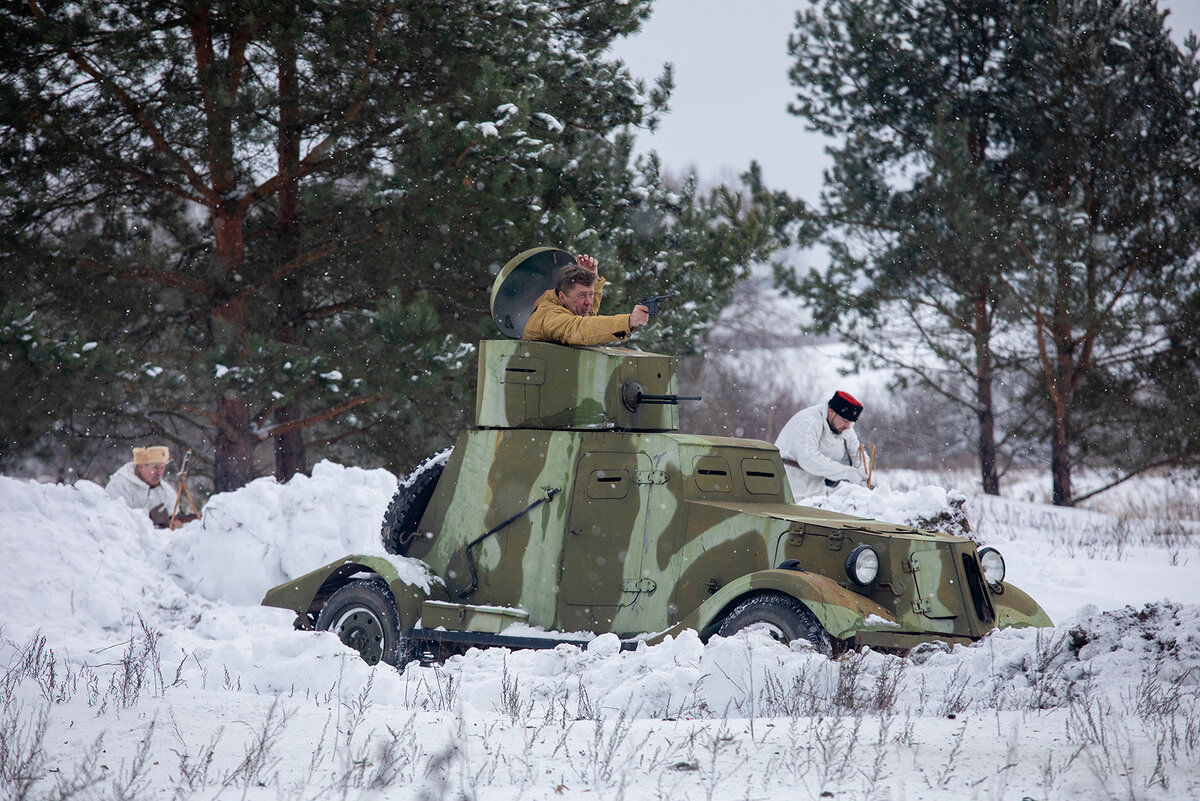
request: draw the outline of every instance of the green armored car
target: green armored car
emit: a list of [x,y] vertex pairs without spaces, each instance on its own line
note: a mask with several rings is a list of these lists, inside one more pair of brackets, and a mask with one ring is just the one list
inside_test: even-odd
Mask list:
[[967,644],[1003,626],[1051,626],[1047,613],[1025,593],[1005,581],[1003,558],[967,539],[795,505],[777,447],[761,441],[680,433],[675,360],[667,356],[618,347],[575,347],[518,339],[534,302],[570,254],[540,247],[518,255],[498,275],[492,291],[492,313],[507,338],[480,344],[475,427],[460,434],[452,449],[427,461],[400,486],[383,519],[382,540],[388,555],[349,555],[268,591],[262,604],[295,610],[297,628],[332,630],[367,661],[400,664],[421,653],[440,658],[471,646],[548,647],[613,632],[627,649],[693,628],[705,639],[762,623],[781,641],[804,639],[825,655],[862,645],[900,651],[931,640]]

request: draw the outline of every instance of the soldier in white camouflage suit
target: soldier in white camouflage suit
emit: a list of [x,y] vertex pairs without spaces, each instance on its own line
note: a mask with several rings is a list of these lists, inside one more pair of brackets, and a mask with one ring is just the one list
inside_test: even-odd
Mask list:
[[[167,465],[171,459],[169,449],[165,446],[153,446],[144,448],[133,447],[133,461],[127,463],[111,476],[106,486],[106,491],[110,496],[124,500],[127,505],[135,509],[146,509],[156,528],[167,528],[170,524],[170,516],[176,501],[176,490],[162,478]],[[182,524],[177,521],[176,527]]]
[[781,453],[796,500],[823,493],[841,481],[848,481],[860,484],[866,484],[866,473],[859,454],[859,442],[852,425],[860,416],[864,406],[848,393],[839,390],[827,403],[811,406],[796,413],[782,429],[776,441]]

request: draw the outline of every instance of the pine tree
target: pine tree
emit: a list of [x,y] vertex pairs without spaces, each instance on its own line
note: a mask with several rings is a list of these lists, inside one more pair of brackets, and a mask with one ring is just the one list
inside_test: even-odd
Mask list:
[[[986,491],[998,492],[995,385],[1008,385],[1004,398],[1021,403],[1049,441],[1055,504],[1072,503],[1071,465],[1088,451],[1087,433],[1105,427],[1120,409],[1119,393],[1093,391],[1086,409],[1076,395],[1085,382],[1127,376],[1135,361],[1163,345],[1150,333],[1168,301],[1166,273],[1196,250],[1197,176],[1194,169],[1198,134],[1195,51],[1180,53],[1167,36],[1154,3],[1142,0],[993,3],[937,0],[901,5],[880,0],[827,0],[823,16],[812,12],[799,19],[792,76],[800,92],[794,111],[827,134],[843,136],[829,180],[834,262],[825,276],[813,276],[800,287],[818,306],[818,321],[851,337],[870,356],[889,361],[925,386],[952,397],[963,387],[977,416],[982,483]],[[909,332],[910,350],[895,350],[899,330]]]
[[[66,398],[45,383],[31,390],[55,398],[46,413],[61,433],[131,438],[152,432],[204,455],[217,490],[232,489],[271,469],[283,480],[321,455],[403,467],[447,442],[469,414],[474,342],[493,333],[487,304],[493,274],[510,256],[532,245],[550,244],[599,255],[614,283],[610,311],[644,291],[685,280],[697,303],[671,310],[662,344],[678,347],[716,310],[769,232],[736,204],[665,185],[653,160],[632,161],[632,130],[654,125],[670,90],[669,71],[649,90],[605,54],[609,41],[637,29],[650,4],[540,3],[488,0],[441,3],[291,2],[31,3],[0,10],[2,96],[0,209],[11,237],[0,267],[19,293],[5,307],[10,321],[33,312],[44,342],[104,342],[108,374],[91,374],[92,392]],[[722,227],[748,235],[719,237]]]
[[[1101,3],[1077,0],[1070,2],[1030,2],[1022,6],[1005,72],[1012,77],[1006,105],[1010,108],[1013,149],[1008,162],[1028,210],[1041,221],[1026,246],[1022,266],[1010,278],[1036,345],[1034,350],[1049,411],[1053,502],[1070,505],[1075,500],[1071,471],[1091,430],[1103,432],[1132,396],[1104,391],[1105,385],[1128,380],[1148,357],[1166,345],[1156,329],[1177,295],[1172,276],[1200,247],[1200,179],[1195,170],[1200,142],[1200,65],[1194,51],[1182,54],[1167,35],[1155,3],[1142,0]],[[1091,381],[1089,405],[1078,400]]]
[[845,136],[844,144],[831,150],[834,164],[828,178],[829,201],[823,213],[833,233],[829,241],[832,262],[825,274],[811,275],[794,288],[814,302],[816,323],[825,330],[835,329],[857,347],[859,360],[898,368],[902,382],[912,382],[965,406],[975,418],[982,487],[987,493],[999,494],[1000,474],[996,428],[1005,408],[994,387],[1007,362],[993,344],[1002,330],[1007,292],[998,282],[1020,230],[1005,183],[991,168],[1007,145],[997,128],[996,63],[1008,40],[1007,2],[928,2],[900,4],[879,0],[831,0],[799,17],[791,45],[798,58],[789,75],[799,91],[792,111],[829,136]]

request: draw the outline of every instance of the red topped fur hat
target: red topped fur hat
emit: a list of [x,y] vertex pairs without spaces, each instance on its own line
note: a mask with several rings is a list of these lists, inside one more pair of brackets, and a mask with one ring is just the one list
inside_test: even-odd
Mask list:
[[841,391],[837,391],[827,404],[835,413],[849,421],[853,422],[858,419],[863,409],[863,405],[848,393]]

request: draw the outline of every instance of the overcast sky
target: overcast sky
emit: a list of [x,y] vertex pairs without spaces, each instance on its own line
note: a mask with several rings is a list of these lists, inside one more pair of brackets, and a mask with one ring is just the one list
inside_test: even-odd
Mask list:
[[[665,62],[674,63],[676,88],[672,96],[671,111],[656,134],[639,136],[639,150],[657,150],[669,170],[678,174],[694,168],[704,179],[731,180],[755,158],[763,165],[766,181],[811,201],[818,197],[825,164],[824,139],[805,130],[800,119],[787,113],[787,106],[794,94],[786,76],[791,61],[786,51],[796,9],[808,7],[806,0],[656,0],[653,15],[637,38],[618,43],[616,51],[636,76],[650,80],[659,75]],[[1200,2],[1196,0],[1160,0],[1159,9],[1172,9],[1166,23],[1180,43],[1189,30],[1200,30]]]

